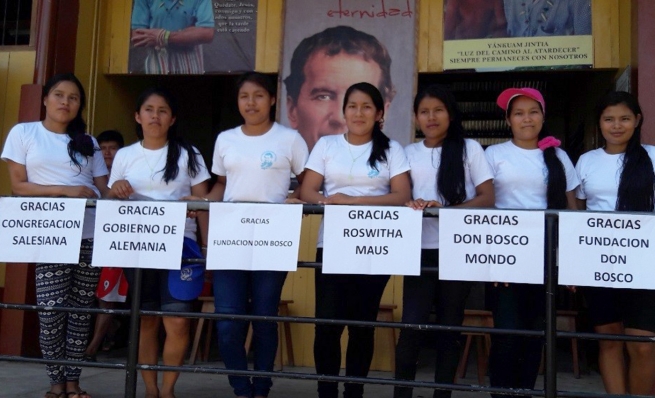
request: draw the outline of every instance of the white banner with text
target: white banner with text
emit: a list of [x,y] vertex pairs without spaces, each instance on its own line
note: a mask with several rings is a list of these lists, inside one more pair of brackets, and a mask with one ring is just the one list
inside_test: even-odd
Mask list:
[[186,218],[186,203],[134,201],[122,201],[104,200],[97,203],[93,257],[93,266],[108,267],[165,269],[179,270],[181,266],[181,260]]
[[422,226],[422,212],[405,207],[390,207],[386,206],[372,207],[335,205],[325,207],[324,228],[323,273],[330,274],[368,274],[391,275],[420,275],[421,234]]
[[441,280],[475,281],[538,284],[544,284],[544,256],[545,220],[543,211],[515,211],[464,209],[439,209],[439,276]]
[[655,289],[655,268],[652,263],[655,256],[655,216],[608,213],[559,213],[559,285],[607,287],[641,289]]
[[0,201],[0,261],[14,263],[20,262],[31,263],[55,263],[78,264],[80,248],[85,211],[86,199],[66,198],[37,198],[3,197]]
[[298,204],[218,203],[210,203],[210,212],[207,255],[207,270],[295,271],[297,267],[303,206]]

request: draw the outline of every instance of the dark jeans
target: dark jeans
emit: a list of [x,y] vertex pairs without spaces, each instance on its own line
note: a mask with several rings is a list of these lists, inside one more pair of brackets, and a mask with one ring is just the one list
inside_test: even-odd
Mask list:
[[[491,338],[490,367],[490,382],[492,387],[533,389],[535,385],[541,360],[543,344],[543,338],[493,334]],[[510,284],[506,287],[500,283],[495,287],[491,284],[487,284],[487,297],[490,301],[490,308],[493,312],[495,328],[510,329],[535,330],[543,331],[545,327],[545,289],[543,285],[518,284]],[[490,394],[495,398],[501,398],[506,396],[497,394]]]
[[[287,273],[276,271],[252,271],[222,270],[214,272],[215,312],[225,314],[245,314],[273,316],[278,315],[278,307],[282,289]],[[249,323],[244,320],[217,320],[217,333],[220,352],[227,369],[247,370],[248,366],[246,352],[244,346]],[[254,321],[253,326],[254,370],[272,371],[278,344],[277,322],[262,322]],[[229,382],[237,396],[252,396],[257,395],[268,396],[272,383],[271,378],[250,378],[246,376],[228,376]]]
[[[357,275],[323,274],[318,269],[315,274],[316,298],[316,318],[350,320],[376,321],[381,297],[389,279],[388,275]],[[333,325],[317,324],[315,328],[314,355],[317,374],[326,375],[339,375],[341,362],[341,352],[340,339],[344,329],[343,325]],[[367,377],[374,352],[374,328],[348,326],[349,337],[346,358],[346,376]],[[318,394],[320,398],[338,398],[338,383],[318,381]],[[345,383],[344,398],[358,398],[363,396],[363,385],[359,384]],[[317,262],[322,261],[322,248],[317,250]]]
[[[432,272],[417,276],[405,276],[403,284],[403,311],[402,322],[423,324],[428,323],[431,311],[434,305],[436,313],[436,324],[443,325],[461,326],[463,321],[466,300],[472,286],[472,282],[446,281],[440,281],[437,272]],[[436,338],[431,342],[436,347],[435,383],[453,383],[457,368],[461,349],[459,338],[460,332],[440,332],[429,336]],[[396,349],[395,378],[401,380],[414,380],[416,375],[417,361],[420,348],[426,337],[426,332],[412,329],[402,329]],[[438,249],[423,249],[421,253],[421,267],[438,267]],[[413,388],[397,387],[394,390],[394,398],[411,398]],[[434,397],[450,397],[452,391],[434,390]]]

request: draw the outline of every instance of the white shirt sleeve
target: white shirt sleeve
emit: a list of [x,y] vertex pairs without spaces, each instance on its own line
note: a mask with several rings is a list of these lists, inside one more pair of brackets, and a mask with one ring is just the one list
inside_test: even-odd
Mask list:
[[300,174],[304,171],[306,162],[307,162],[309,155],[308,147],[305,141],[299,133],[296,133],[292,144],[292,150],[291,152],[292,156],[291,171],[296,175]]
[[470,172],[471,180],[476,187],[488,180],[493,180],[493,173],[482,147],[478,142],[473,140],[469,141],[466,141],[471,143],[467,147],[467,160],[470,166]]
[[128,151],[128,147],[126,147],[118,150],[114,158],[112,165],[111,172],[108,183],[108,187],[111,188],[116,181],[123,180],[125,179],[126,160],[125,155]]
[[556,148],[556,152],[558,157],[562,163],[565,172],[566,180],[566,191],[569,192],[575,190],[580,184],[576,170],[568,156],[565,151],[561,150],[560,148]]
[[327,140],[323,137],[318,140],[309,156],[304,169],[310,169],[321,175],[325,176],[325,153],[327,148],[326,144]]
[[[221,176],[226,176],[227,172],[224,165],[224,161],[221,152],[220,145],[220,133],[216,140],[213,154],[212,163],[212,167],[211,171],[215,174]],[[223,132],[222,135],[227,132]]]
[[10,160],[22,165],[26,165],[27,150],[25,147],[23,139],[24,132],[24,128],[22,124],[18,124],[9,131],[1,156],[3,160]]
[[580,182],[576,189],[575,195],[577,199],[586,200],[587,198],[584,188],[584,181],[583,170],[585,161],[583,156],[579,158],[579,159],[575,167],[576,172]]
[[410,170],[409,164],[404,150],[400,144],[392,140],[390,143],[390,147],[388,151],[387,158],[387,162],[389,167],[390,173],[390,179],[398,175]]
[[195,156],[198,164],[198,173],[193,177],[192,177],[190,182],[191,186],[197,185],[211,178],[210,176],[203,158],[199,151],[194,147],[192,147],[193,153],[187,156]]
[[485,151],[485,155],[493,176],[495,177],[497,173],[497,171],[495,168],[495,151],[494,146],[489,146]]
[[95,177],[105,176],[109,174],[103,155],[97,142],[95,138],[93,138],[94,149],[94,153],[92,161],[92,175],[95,179]]

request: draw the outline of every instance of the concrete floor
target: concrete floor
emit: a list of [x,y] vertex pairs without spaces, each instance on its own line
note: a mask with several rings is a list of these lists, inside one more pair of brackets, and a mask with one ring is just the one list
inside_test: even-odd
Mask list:
[[[7,398],[42,397],[49,387],[43,365],[0,361],[0,397]],[[197,398],[234,397],[225,375],[182,373],[176,386],[176,394],[178,398],[192,397]],[[124,398],[125,371],[87,368],[82,372],[81,385],[96,398]],[[570,351],[561,351],[559,355],[557,384],[558,390],[592,392],[600,393],[604,392],[599,374],[592,371],[582,375],[581,379],[575,379],[571,371]],[[316,382],[304,380],[276,379],[270,397],[282,397],[295,398],[316,397]],[[434,360],[429,349],[422,351],[417,380],[431,381]],[[369,385],[365,387],[365,396],[379,398],[392,397],[393,388],[389,386]],[[475,353],[469,359],[469,366],[466,377],[458,382],[462,384],[477,385],[477,374]],[[104,362],[125,363],[125,350],[117,350],[100,356],[98,360]],[[453,398],[489,397],[488,393],[462,392],[455,392]],[[432,398],[432,389],[415,389],[414,398]],[[314,368],[286,367],[283,371],[309,373],[314,373]],[[371,372],[370,377],[379,378],[392,378],[390,372]],[[539,376],[536,386],[537,390],[543,388],[543,377]],[[143,386],[139,377],[138,396],[143,397]],[[221,362],[199,363],[209,366],[222,366]]]

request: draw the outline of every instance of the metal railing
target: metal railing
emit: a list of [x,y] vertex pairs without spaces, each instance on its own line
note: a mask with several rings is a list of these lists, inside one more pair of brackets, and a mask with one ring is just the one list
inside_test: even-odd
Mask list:
[[[552,398],[557,396],[591,398],[620,397],[616,395],[571,391],[558,391],[556,376],[556,338],[574,338],[594,340],[614,340],[655,343],[655,339],[650,337],[556,331],[556,318],[557,270],[555,243],[557,239],[556,230],[559,211],[546,210],[546,246],[545,255],[546,277],[546,319],[544,331],[506,329],[393,322],[339,320],[289,316],[266,316],[180,312],[145,311],[140,309],[142,270],[137,268],[134,273],[134,282],[131,286],[131,310],[57,307],[22,304],[0,303],[0,309],[8,310],[76,312],[80,313],[129,315],[129,340],[126,364],[116,363],[85,362],[0,355],[0,361],[61,365],[126,370],[125,398],[135,398],[139,369],[211,374],[254,376],[315,381],[328,381],[461,391],[493,393],[508,395],[531,395]],[[390,378],[331,376],[293,372],[234,370],[204,366],[170,366],[137,364],[140,320],[141,315],[158,316],[173,316],[214,320],[222,319],[254,321],[286,322],[308,324],[323,324],[420,330],[425,331],[442,331],[518,335],[545,339],[544,389],[511,389],[459,384],[449,384],[419,381],[397,380]],[[303,214],[323,214],[324,207],[319,205],[303,205]],[[209,210],[209,202],[188,202],[188,210]],[[322,264],[314,262],[299,262],[297,266],[307,268],[320,268]],[[438,217],[438,209],[431,208],[424,211],[424,217]],[[421,272],[436,272],[437,268],[422,268]],[[191,263],[203,262],[205,259],[186,259]],[[89,200],[87,206],[95,206],[95,200]]]

